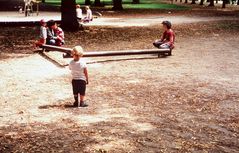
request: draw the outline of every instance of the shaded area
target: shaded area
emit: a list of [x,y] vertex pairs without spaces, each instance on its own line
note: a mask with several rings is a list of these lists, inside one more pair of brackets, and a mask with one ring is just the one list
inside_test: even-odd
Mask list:
[[[161,25],[157,25],[150,27],[139,27],[115,28],[109,27],[91,27],[84,31],[80,31],[73,34],[69,32],[65,33],[66,46],[71,48],[76,45],[80,45],[87,51],[96,50],[114,50],[137,49],[145,49],[152,48],[152,42],[156,39],[160,37],[162,33]],[[10,53],[32,53],[34,41],[38,39],[38,27],[22,27],[18,29],[12,28],[3,27],[0,33],[0,42],[1,52]],[[177,45],[177,40],[194,35],[195,34],[198,36],[202,36],[206,34],[219,34],[223,35],[225,33],[237,33],[239,30],[238,24],[239,25],[238,21],[217,21],[211,22],[194,23],[182,25],[173,25],[174,30],[177,36],[176,41]],[[144,31],[144,34],[138,34]]]
[[[159,151],[182,152],[206,151],[211,152],[238,152],[238,114],[238,104],[236,100],[239,98],[236,93],[230,93],[214,84],[199,82],[195,85],[186,84],[180,87],[172,83],[165,85],[161,84],[156,89],[152,82],[147,85],[139,84],[135,85],[130,83],[119,85],[116,80],[102,85],[113,87],[109,94],[115,96],[107,98],[108,103],[100,102],[96,103],[102,107],[91,104],[91,108],[83,109],[75,109],[67,107],[66,100],[59,101],[54,105],[46,105],[38,107],[46,114],[51,113],[57,114],[57,121],[50,123],[37,122],[26,124],[15,124],[0,128],[1,133],[0,136],[0,151],[4,153],[13,151],[44,152],[58,151],[59,152],[99,152],[104,151],[115,152],[155,152]],[[128,92],[124,99],[121,98],[121,90],[127,90],[121,87],[126,86],[135,92]],[[106,97],[105,93],[89,93],[91,97],[96,96],[101,96]],[[211,91],[206,94],[201,92],[201,88],[206,88]],[[148,96],[139,97],[137,95],[146,95],[142,88],[147,88]],[[133,97],[138,97],[136,102]]]

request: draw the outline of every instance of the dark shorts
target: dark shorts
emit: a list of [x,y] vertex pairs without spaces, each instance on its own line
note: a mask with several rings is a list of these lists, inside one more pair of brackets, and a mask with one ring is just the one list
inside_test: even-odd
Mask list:
[[164,43],[165,42],[158,41],[156,42],[154,42],[153,45],[158,48],[164,49],[171,48],[169,45]]
[[74,95],[81,94],[79,95],[84,96],[85,95],[86,87],[86,82],[83,80],[72,80],[73,93]]

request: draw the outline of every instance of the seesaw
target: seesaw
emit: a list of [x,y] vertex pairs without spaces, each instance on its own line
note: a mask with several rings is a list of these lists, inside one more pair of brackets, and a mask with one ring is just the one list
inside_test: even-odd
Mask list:
[[[110,56],[117,56],[134,55],[151,54],[157,54],[159,58],[162,55],[171,56],[172,49],[143,49],[141,50],[128,50],[110,51],[100,51],[88,52],[84,52],[84,57],[93,57]],[[71,53],[72,49],[70,48],[61,47],[57,46],[47,45],[44,44],[39,47],[43,49],[43,51],[56,51],[64,53],[63,56],[63,58],[70,58],[72,57]]]

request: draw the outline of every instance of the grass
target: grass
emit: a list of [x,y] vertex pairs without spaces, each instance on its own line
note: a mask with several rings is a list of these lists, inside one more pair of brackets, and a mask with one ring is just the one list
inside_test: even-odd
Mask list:
[[[123,0],[123,5],[124,9],[166,9],[173,10],[171,9],[178,10],[185,10],[189,9],[189,7],[181,6],[173,4],[162,3],[160,0],[141,0],[140,3],[141,4],[132,4],[132,0]],[[61,0],[46,0],[46,3],[53,5],[60,6],[61,2]],[[108,7],[112,7],[112,0],[101,0],[101,4],[102,2],[108,9]],[[85,0],[76,0],[76,3],[80,4],[84,4],[85,2]],[[94,2],[94,0],[91,0],[92,5]]]

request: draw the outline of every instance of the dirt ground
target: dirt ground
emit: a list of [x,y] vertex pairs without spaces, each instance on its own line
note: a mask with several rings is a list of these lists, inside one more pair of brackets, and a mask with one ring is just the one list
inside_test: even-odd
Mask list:
[[[232,153],[239,152],[239,67],[238,63],[239,55],[239,24],[238,20],[226,20],[183,24],[175,24],[174,29],[177,35],[176,46],[172,56],[159,58],[155,55],[134,56],[99,58],[84,58],[88,64],[90,78],[90,82],[87,88],[87,102],[90,106],[86,108],[72,108],[73,99],[70,82],[71,78],[67,67],[62,66],[71,59],[61,59],[61,54],[53,52],[43,56],[32,52],[33,50],[30,46],[35,38],[36,27],[22,27],[16,31],[12,28],[3,28],[0,32],[1,51],[0,70],[1,77],[0,82],[0,153],[17,152],[96,152],[100,153],[113,152],[121,153],[126,152],[142,153],[175,152],[202,152],[219,153],[223,152]],[[143,27],[131,27],[125,28],[104,26],[90,27],[84,31],[74,33],[66,33],[67,42],[66,46],[71,47],[77,44],[82,45],[86,51],[97,50],[107,50],[152,48],[151,42],[161,34],[160,25]]]

